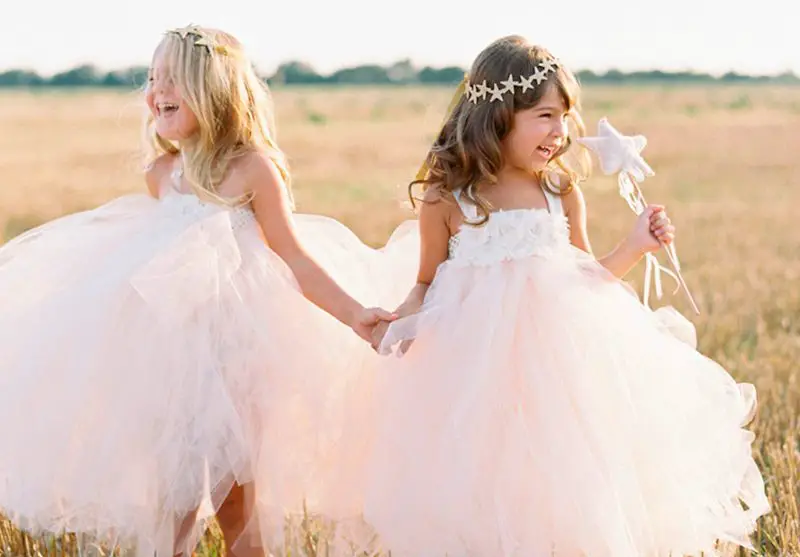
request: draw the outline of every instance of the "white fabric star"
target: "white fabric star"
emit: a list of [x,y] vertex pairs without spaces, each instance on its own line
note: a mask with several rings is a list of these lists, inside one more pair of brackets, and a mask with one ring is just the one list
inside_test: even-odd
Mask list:
[[470,102],[474,104],[477,104],[477,86],[474,86],[470,85],[467,90],[467,94]]
[[179,35],[181,39],[185,39],[189,34],[194,34],[200,36],[198,30],[198,26],[194,25],[190,25],[183,27],[170,30],[170,31]]
[[532,74],[531,79],[536,80],[537,85],[539,85],[548,78],[547,77],[546,71],[538,69],[537,69],[533,75]]
[[493,87],[489,91],[491,95],[490,101],[493,102],[496,100],[503,101],[503,96],[504,90],[499,88],[496,82]]
[[595,152],[599,160],[602,171],[607,175],[623,171],[631,173],[637,181],[642,181],[648,176],[653,176],[654,172],[640,154],[648,142],[643,135],[631,136],[625,136],[620,133],[610,124],[606,118],[602,118],[598,125],[598,135],[594,137],[587,137],[579,138],[578,142]]
[[487,83],[486,85],[486,80],[482,80],[484,81],[480,84],[475,85],[476,97],[482,100],[485,100],[488,90]]
[[527,78],[520,76],[520,80],[519,84],[522,88],[522,93],[525,93],[529,89],[534,89],[534,85],[532,83],[534,76],[530,76]]
[[505,92],[511,92],[513,95],[515,86],[521,84],[514,80],[513,74],[510,74],[507,80],[499,82],[504,86]]
[[216,46],[215,42],[214,44],[209,37],[204,36],[195,40],[194,45],[197,46],[203,46],[207,49],[208,53],[212,53],[212,51]]
[[550,72],[555,72],[558,65],[557,61],[553,59],[548,59],[541,61],[539,65],[542,67],[545,73]]

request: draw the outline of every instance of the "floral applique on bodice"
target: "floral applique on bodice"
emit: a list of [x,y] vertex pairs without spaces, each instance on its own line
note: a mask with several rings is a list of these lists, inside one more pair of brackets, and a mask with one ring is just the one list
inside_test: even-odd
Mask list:
[[464,215],[465,219],[458,232],[451,237],[448,246],[450,264],[461,265],[490,265],[504,261],[518,259],[536,255],[546,255],[569,250],[570,244],[568,222],[559,196],[543,188],[549,208],[500,210],[491,212],[488,221],[481,225],[469,224],[478,220],[478,215],[476,207],[462,199],[461,191],[455,192],[455,197]]

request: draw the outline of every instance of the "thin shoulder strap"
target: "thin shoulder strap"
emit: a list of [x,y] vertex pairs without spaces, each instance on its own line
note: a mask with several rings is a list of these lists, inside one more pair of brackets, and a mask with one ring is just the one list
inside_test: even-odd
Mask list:
[[[553,192],[547,184],[542,184],[542,189],[547,201],[551,214],[558,216],[564,216],[563,206],[561,196]],[[558,175],[550,175],[549,179],[554,187],[560,188],[560,181]]]
[[473,205],[462,200],[462,195],[463,189],[458,190],[454,190],[453,194],[460,208],[462,213],[467,220],[477,220],[478,216],[477,212],[477,208]]
[[168,167],[169,171],[167,183],[160,186],[161,190],[158,195],[163,195],[164,193],[169,191],[181,194],[187,193],[181,189],[182,184],[182,180],[184,173],[182,161],[178,157],[178,160],[174,162]]
[[558,216],[563,216],[564,214],[562,201],[561,196],[554,193],[545,187],[544,189],[544,193],[547,199],[548,204],[551,214]]

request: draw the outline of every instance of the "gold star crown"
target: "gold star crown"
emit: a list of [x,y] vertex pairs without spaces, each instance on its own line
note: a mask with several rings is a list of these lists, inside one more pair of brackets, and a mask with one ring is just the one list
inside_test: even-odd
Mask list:
[[206,48],[208,54],[218,54],[227,55],[231,54],[231,50],[228,46],[218,43],[213,36],[207,33],[197,25],[189,25],[185,27],[168,30],[166,34],[176,34],[183,40],[190,36],[194,38],[193,45]]
[[494,84],[490,87],[485,80],[481,83],[473,84],[468,81],[464,93],[469,99],[470,103],[477,104],[478,100],[486,100],[488,95],[490,102],[499,101],[503,101],[503,95],[510,92],[513,96],[516,87],[520,87],[523,93],[530,89],[533,89],[547,79],[550,72],[555,73],[560,64],[555,58],[543,60],[537,64],[534,73],[527,77],[520,75],[515,80],[515,76],[509,75],[508,79]]

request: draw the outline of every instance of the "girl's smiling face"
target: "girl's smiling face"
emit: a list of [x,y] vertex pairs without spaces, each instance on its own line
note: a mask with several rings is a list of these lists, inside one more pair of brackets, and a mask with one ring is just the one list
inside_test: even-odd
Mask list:
[[564,145],[568,134],[567,119],[568,109],[557,87],[549,86],[539,102],[535,106],[515,113],[511,130],[501,143],[505,162],[508,165],[530,173],[541,172],[553,157]]
[[145,94],[146,103],[154,118],[156,132],[164,139],[175,141],[185,140],[196,134],[199,129],[198,121],[195,115],[184,100],[174,82],[165,49],[159,49],[155,53],[148,77],[148,82]]

